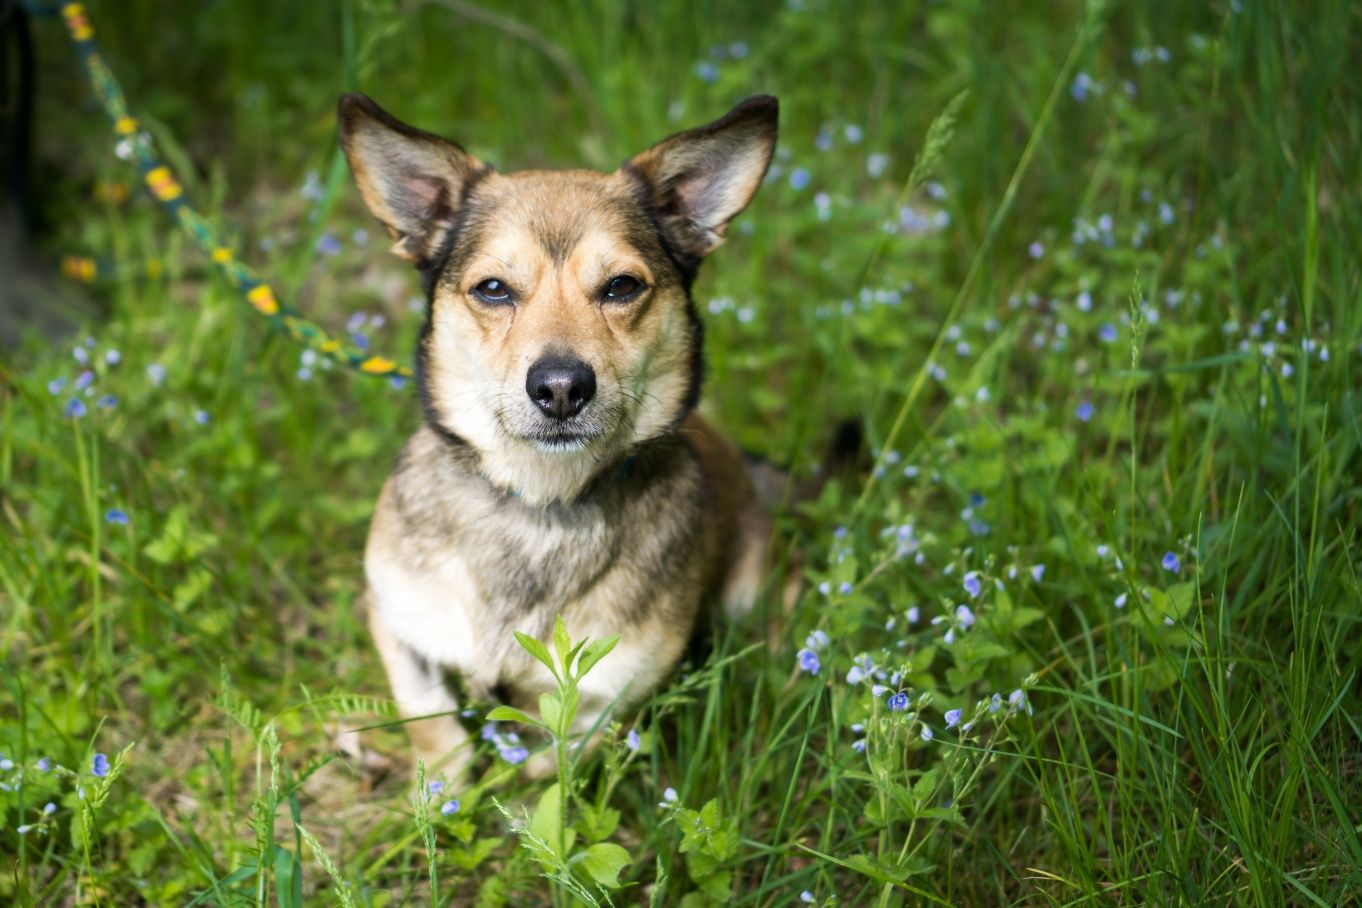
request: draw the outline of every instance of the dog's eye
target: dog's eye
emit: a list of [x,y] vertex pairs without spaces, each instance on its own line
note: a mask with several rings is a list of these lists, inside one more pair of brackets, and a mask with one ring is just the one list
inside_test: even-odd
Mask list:
[[482,281],[474,287],[473,294],[484,302],[491,303],[505,303],[511,301],[512,295],[510,288],[501,280],[493,278]]
[[643,287],[643,282],[629,275],[621,275],[613,278],[606,287],[604,295],[606,299],[617,301],[626,300],[636,295]]

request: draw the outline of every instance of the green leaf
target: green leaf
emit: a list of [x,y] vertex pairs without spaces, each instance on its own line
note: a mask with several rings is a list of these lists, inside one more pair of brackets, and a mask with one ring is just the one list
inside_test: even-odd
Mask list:
[[540,693],[539,701],[540,714],[545,724],[550,728],[556,730],[560,729],[561,703],[559,696],[551,692]]
[[721,903],[728,903],[732,894],[732,872],[724,872],[715,874],[700,882],[700,888],[709,897]]
[[610,837],[618,826],[620,815],[619,811],[608,807],[597,807],[589,803],[583,803],[581,807],[581,815],[576,824],[586,839],[592,842],[598,842]]
[[580,860],[580,866],[599,885],[613,889],[619,886],[618,876],[621,870],[628,865],[630,858],[628,852],[620,846],[612,843],[603,842],[593,845],[584,852]]
[[559,858],[565,858],[563,844],[560,840],[561,826],[561,790],[558,784],[554,783],[542,795],[529,824],[529,832],[549,846]]
[[542,728],[546,727],[544,723],[534,718],[522,711],[508,706],[502,705],[494,708],[487,713],[486,719],[490,721],[509,721],[518,722]]
[[570,664],[570,658],[571,642],[560,614],[555,620],[555,624],[553,632],[553,644],[561,664],[566,672]]
[[594,641],[588,645],[582,654],[577,669],[579,677],[584,676],[602,659],[612,651],[618,643],[620,639],[619,635],[613,635],[609,637]]
[[517,631],[514,635],[516,640],[523,649],[538,661],[546,666],[556,679],[559,677],[547,647],[539,640]]

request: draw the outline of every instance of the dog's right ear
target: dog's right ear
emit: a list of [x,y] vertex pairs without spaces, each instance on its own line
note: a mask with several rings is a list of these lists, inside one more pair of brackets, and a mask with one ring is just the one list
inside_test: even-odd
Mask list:
[[429,260],[454,224],[467,181],[491,169],[455,143],[405,125],[360,93],[342,95],[338,105],[339,138],[357,185],[368,208],[381,221],[396,241],[392,252],[419,265]]

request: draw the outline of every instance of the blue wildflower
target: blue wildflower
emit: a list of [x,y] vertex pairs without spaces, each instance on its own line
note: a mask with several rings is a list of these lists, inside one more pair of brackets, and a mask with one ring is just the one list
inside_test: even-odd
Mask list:
[[849,595],[853,589],[853,585],[849,582],[844,582],[839,585],[838,590],[842,595]]
[[962,604],[956,607],[955,616],[956,620],[962,629],[967,629],[973,626],[976,620],[975,613],[966,605]]
[[457,814],[461,808],[460,802],[456,799],[452,799],[447,801],[441,806],[440,811],[443,816],[451,816]]
[[101,409],[112,409],[117,405],[118,399],[116,395],[106,394],[97,399],[96,406]]
[[944,717],[945,723],[947,728],[951,728],[959,724],[962,714],[961,709],[952,709],[945,712]]
[[528,752],[526,748],[522,746],[512,746],[500,750],[499,754],[503,760],[513,765],[517,765],[525,761],[528,757]]
[[630,751],[637,752],[641,745],[640,735],[636,729],[631,729],[626,736],[625,742]]
[[47,772],[51,770],[51,763],[50,759],[46,757],[41,757],[36,764],[36,769],[42,772]]
[[1180,571],[1181,565],[1179,557],[1173,551],[1167,551],[1164,555],[1161,561],[1161,566],[1166,570],[1177,575]]
[[158,364],[153,363],[146,367],[146,373],[153,386],[159,386],[165,380],[167,373],[164,367]]
[[105,358],[106,363],[111,366],[117,366],[121,361],[121,353],[116,349],[111,349],[106,351]]
[[1028,247],[1028,253],[1032,259],[1038,260],[1045,254],[1045,246],[1040,241],[1033,241]]
[[390,378],[390,383],[393,388],[397,390],[401,390],[404,389],[407,383],[407,379],[403,376],[395,375]]
[[194,417],[195,422],[200,425],[207,425],[211,418],[207,411],[200,409],[195,412]]
[[61,393],[67,383],[66,377],[60,377],[47,382],[47,389],[50,395],[55,396]]
[[77,378],[73,386],[74,390],[79,391],[83,390],[93,384],[96,377],[94,372],[90,370],[84,370]]
[[1046,569],[1044,563],[1032,565],[1030,572],[1034,582],[1039,583],[1042,581]]
[[1104,323],[1099,329],[1099,338],[1105,343],[1111,343],[1117,340],[1118,334],[1117,330],[1113,325]]
[[480,732],[480,738],[484,741],[492,741],[498,734],[497,722],[493,721],[485,724]]
[[9,758],[5,757],[0,759],[0,771],[8,771],[13,769],[15,765],[13,761]]
[[1128,600],[1128,594],[1124,592],[1116,597],[1113,604],[1115,608],[1120,609],[1124,608]]
[[907,710],[911,704],[907,693],[902,691],[893,694],[888,698],[887,705],[891,711],[899,712]]
[[50,816],[56,812],[58,806],[53,802],[48,801],[43,808],[43,814],[46,816]]
[[1075,411],[1075,415],[1077,419],[1084,423],[1089,422],[1094,414],[1094,405],[1089,401],[1083,401],[1077,407]]
[[972,598],[976,598],[982,593],[982,587],[979,571],[971,571],[966,573],[963,579],[963,586],[965,590]]
[[802,902],[808,903],[812,903],[815,897],[813,893],[807,889],[801,892],[799,897]]
[[105,521],[110,524],[126,526],[130,522],[130,518],[126,511],[116,508],[112,508],[107,510],[104,516]]
[[662,795],[663,801],[658,805],[664,807],[669,807],[675,804],[678,799],[678,794],[675,788],[669,786],[664,791]]
[[107,756],[101,752],[95,754],[92,761],[91,771],[97,777],[104,778],[108,773],[110,768],[110,764]]
[[800,669],[811,674],[817,675],[821,666],[818,655],[813,651],[809,649],[801,649],[797,655],[798,663]]
[[719,74],[718,68],[714,63],[707,61],[703,61],[695,64],[694,71],[697,76],[704,82],[712,84],[718,80]]
[[816,650],[824,648],[829,644],[830,640],[826,632],[819,629],[810,633],[806,639],[806,647]]
[[794,169],[791,173],[789,179],[789,185],[796,190],[802,190],[808,187],[811,181],[811,174],[806,168],[800,167]]
[[63,415],[68,418],[78,419],[86,415],[87,408],[84,402],[78,398],[71,398],[63,408]]
[[920,608],[917,606],[911,606],[906,613],[906,620],[911,624],[916,624],[920,619]]
[[428,783],[428,793],[432,795],[437,794],[443,790],[445,783],[440,780],[435,780]]
[[338,238],[328,230],[318,240],[316,246],[317,251],[325,255],[332,256],[339,254],[342,250],[342,245]]
[[933,741],[934,734],[931,728],[924,724],[920,732],[920,737],[922,741],[927,742]]

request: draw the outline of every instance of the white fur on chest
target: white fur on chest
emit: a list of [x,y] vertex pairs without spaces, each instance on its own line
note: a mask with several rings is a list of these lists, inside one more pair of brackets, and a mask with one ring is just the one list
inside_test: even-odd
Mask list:
[[463,560],[456,555],[452,555],[436,568],[418,573],[411,571],[388,559],[370,559],[366,567],[372,597],[386,627],[402,643],[429,661],[466,672],[471,668],[478,645],[475,626],[470,610],[478,607],[478,596],[473,578]]

